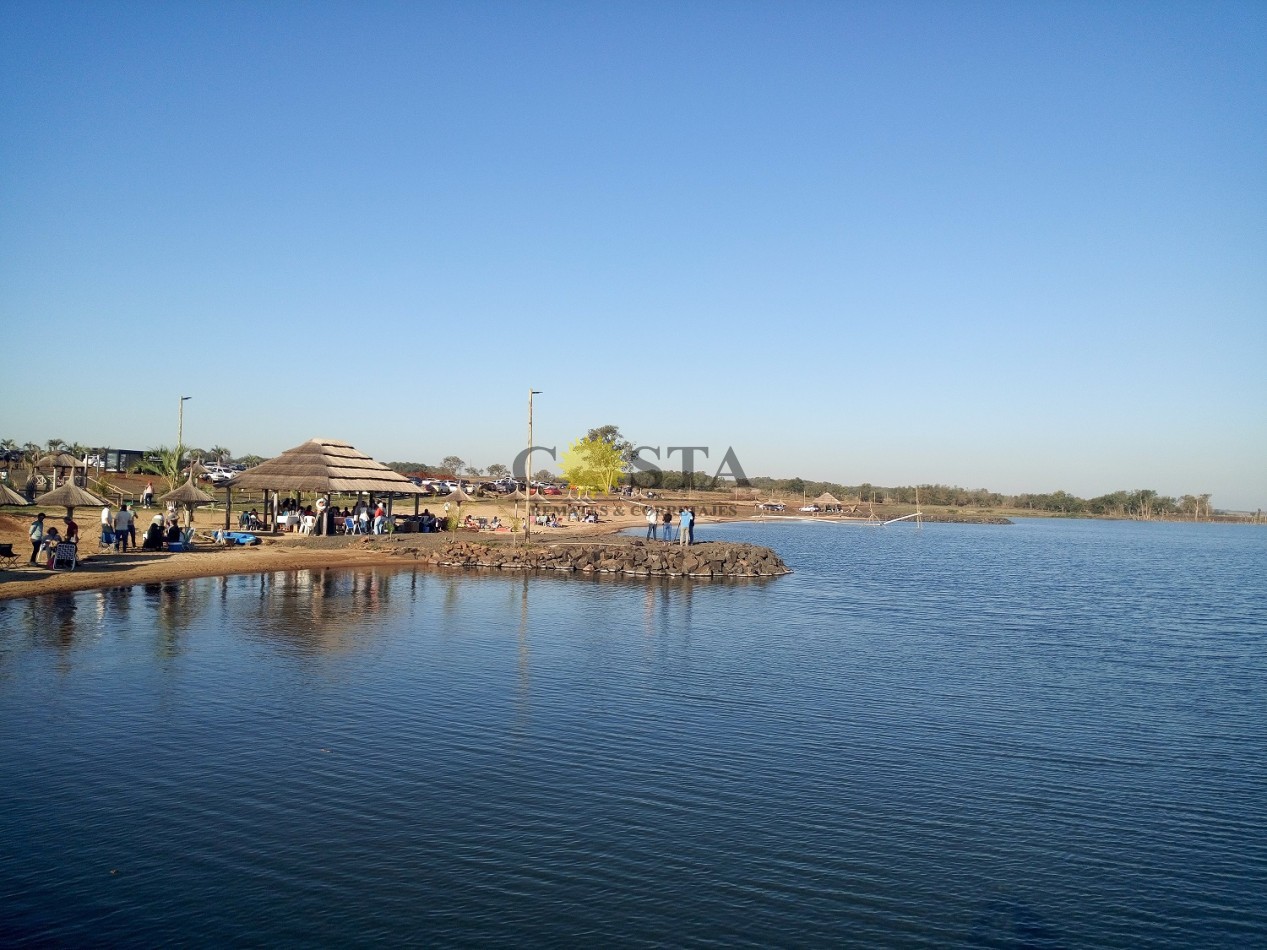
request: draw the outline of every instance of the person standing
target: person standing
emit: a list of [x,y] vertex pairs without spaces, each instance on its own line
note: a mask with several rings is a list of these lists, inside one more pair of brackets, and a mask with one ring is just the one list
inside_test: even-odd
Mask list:
[[667,544],[673,540],[672,533],[672,527],[673,515],[671,509],[666,508],[663,515],[663,527],[664,535],[663,539]]
[[693,545],[694,541],[694,532],[696,521],[696,514],[693,507],[688,509],[690,513],[690,520],[688,528],[688,545]]
[[112,530],[113,520],[109,504],[106,504],[101,511],[101,523],[103,539],[107,533]]
[[32,543],[32,551],[29,563],[33,565],[37,563],[37,557],[44,538],[44,524],[45,514],[42,512],[37,514],[29,528],[29,538]]
[[79,539],[79,529],[77,524],[69,514],[63,518],[66,528],[66,532],[64,540],[69,543],[73,543],[77,544]]
[[650,540],[656,540],[657,527],[658,523],[658,514],[654,507],[648,507],[646,512],[647,532],[646,538]]
[[693,523],[693,516],[690,508],[683,508],[679,516],[679,546],[686,546],[692,543],[690,533]]
[[134,536],[133,517],[125,501],[115,516],[114,524],[115,538],[115,551],[119,552],[121,547],[124,554],[128,549],[129,538]]
[[153,497],[153,488],[152,481],[147,481],[143,494],[142,505],[147,510],[152,507]]

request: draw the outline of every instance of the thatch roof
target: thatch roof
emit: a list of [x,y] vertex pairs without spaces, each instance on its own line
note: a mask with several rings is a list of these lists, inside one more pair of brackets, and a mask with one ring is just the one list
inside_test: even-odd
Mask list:
[[517,502],[522,500],[526,500],[528,496],[520,489],[516,488],[512,493],[502,496],[503,499]]
[[444,496],[445,500],[457,503],[459,505],[472,500],[473,496],[465,492],[460,485],[451,491],[448,495]]
[[813,500],[813,503],[822,506],[839,506],[843,503],[829,492],[825,492]]
[[211,495],[196,486],[191,479],[172,491],[161,496],[158,500],[164,503],[171,502],[177,504],[198,505],[202,504],[213,503],[216,499]]
[[41,506],[63,506],[69,508],[93,506],[105,506],[106,502],[70,481],[67,481],[59,487],[35,498],[35,504]]
[[16,492],[3,483],[0,483],[0,505],[20,505],[24,506],[28,504],[25,497]]
[[47,455],[43,457],[36,462],[37,467],[48,465],[61,468],[72,468],[81,465],[81,460],[70,454],[65,452],[60,453]]
[[403,476],[360,452],[347,443],[331,439],[313,439],[239,474],[225,484],[231,488],[238,488],[351,493],[362,492],[408,494],[426,494],[423,490]]

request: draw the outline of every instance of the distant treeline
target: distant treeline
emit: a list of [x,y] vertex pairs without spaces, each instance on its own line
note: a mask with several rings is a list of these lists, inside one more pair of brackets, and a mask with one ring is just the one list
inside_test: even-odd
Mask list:
[[[888,487],[866,483],[851,485],[826,481],[810,481],[798,477],[785,479],[760,476],[745,480],[741,487],[751,488],[762,497],[775,496],[789,502],[799,498],[812,499],[828,492],[848,504],[915,504],[916,500],[927,505],[987,509],[1003,508],[1024,509],[1062,514],[1126,518],[1211,517],[1211,494],[1187,495],[1178,498],[1162,495],[1152,489],[1122,490],[1088,499],[1081,498],[1064,491],[1007,495],[981,488],[973,489],[937,484]],[[671,490],[710,490],[735,488],[733,481],[717,479],[705,472],[670,471],[636,472],[633,478],[639,488]],[[388,467],[405,474],[423,472],[451,475],[467,472],[481,474],[479,469],[472,469],[458,458],[450,456],[438,464],[415,462],[391,462]],[[502,473],[505,466],[491,466]]]
[[826,482],[757,477],[750,479],[751,486],[763,492],[813,498],[825,492],[833,494],[843,501],[914,504],[917,499],[923,504],[958,507],[1026,509],[1072,515],[1080,514],[1114,517],[1150,518],[1179,516],[1208,517],[1212,514],[1209,494],[1185,495],[1180,498],[1161,495],[1152,489],[1122,490],[1088,499],[1084,499],[1063,491],[1006,495],[984,489],[972,489],[936,484],[914,486],[882,487],[869,484],[853,485]]

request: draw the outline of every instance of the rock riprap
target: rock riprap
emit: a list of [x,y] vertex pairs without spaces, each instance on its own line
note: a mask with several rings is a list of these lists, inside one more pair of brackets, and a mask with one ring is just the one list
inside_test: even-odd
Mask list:
[[577,543],[525,546],[490,545],[472,541],[455,541],[436,549],[402,548],[397,553],[431,564],[455,567],[618,574],[634,576],[699,577],[757,577],[787,574],[790,570],[773,550],[762,546],[727,542],[702,542],[688,547],[635,540],[628,543]]

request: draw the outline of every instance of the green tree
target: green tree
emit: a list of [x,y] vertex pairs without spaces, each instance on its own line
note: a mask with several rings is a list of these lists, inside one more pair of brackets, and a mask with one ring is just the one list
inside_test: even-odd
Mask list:
[[622,450],[616,442],[597,437],[587,437],[572,443],[560,460],[560,466],[565,477],[573,486],[585,490],[610,492],[613,483],[619,479],[624,469],[625,462]]
[[223,464],[227,462],[231,459],[232,455],[231,451],[226,447],[219,445],[213,445],[208,452],[208,457],[216,462]]
[[441,462],[439,468],[440,473],[449,476],[456,476],[462,471],[466,464],[462,458],[455,455],[451,455],[444,458]]
[[617,475],[617,481],[622,474],[631,472],[635,446],[622,434],[617,426],[609,424],[590,429],[587,433],[585,439],[592,441],[600,441],[614,448],[620,454],[621,466]]
[[510,470],[506,465],[499,463],[495,463],[487,467],[487,476],[494,479],[500,479],[510,475]]

